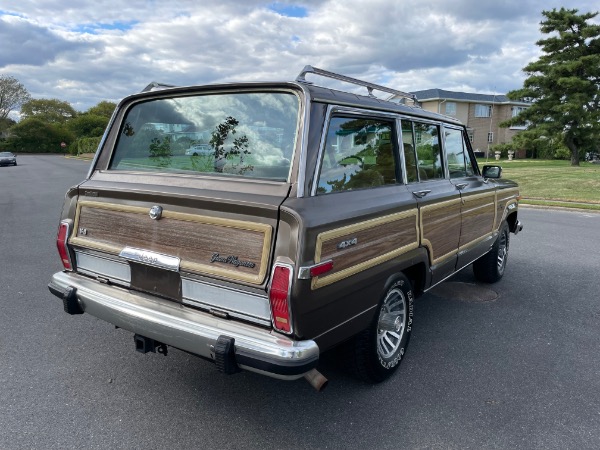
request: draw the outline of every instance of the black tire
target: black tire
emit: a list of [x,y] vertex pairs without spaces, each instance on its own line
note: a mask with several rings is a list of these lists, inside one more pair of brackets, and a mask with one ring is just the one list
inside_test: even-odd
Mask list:
[[508,253],[510,240],[508,224],[504,221],[500,228],[498,236],[490,251],[481,257],[473,263],[473,271],[477,280],[487,283],[494,283],[500,280],[504,274],[508,258]]
[[[413,309],[414,295],[410,281],[403,274],[399,274],[385,289],[373,321],[370,327],[357,335],[350,341],[348,346],[350,367],[357,377],[367,382],[374,383],[382,382],[396,371],[406,351],[410,338],[413,321]],[[393,323],[389,320],[394,316],[398,318]],[[387,323],[388,329],[382,329],[383,323]],[[395,331],[389,330],[392,325],[396,327]],[[385,315],[388,320],[381,322]]]

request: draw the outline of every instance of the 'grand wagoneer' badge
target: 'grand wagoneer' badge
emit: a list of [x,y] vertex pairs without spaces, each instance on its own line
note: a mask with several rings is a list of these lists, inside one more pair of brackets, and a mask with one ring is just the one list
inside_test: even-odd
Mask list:
[[254,268],[256,264],[252,262],[248,261],[239,260],[237,256],[231,256],[221,257],[219,253],[213,253],[210,262],[212,263],[216,262],[229,264],[233,265],[237,267],[243,267]]

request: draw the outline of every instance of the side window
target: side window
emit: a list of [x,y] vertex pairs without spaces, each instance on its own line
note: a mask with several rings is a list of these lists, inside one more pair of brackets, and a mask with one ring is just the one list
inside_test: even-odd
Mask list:
[[465,151],[462,134],[461,130],[446,128],[444,128],[446,155],[450,178],[462,178],[467,176],[465,165]]
[[394,122],[390,120],[368,119],[352,117],[333,117],[330,122],[327,134],[317,189],[317,194],[322,194],[357,189],[372,188],[385,185],[391,185],[397,182],[394,139]]
[[406,167],[407,181],[411,183],[419,181],[418,176],[418,168],[415,153],[415,148],[413,131],[412,122],[406,120],[402,120],[402,138],[404,155]]
[[415,122],[414,126],[416,145],[416,151],[418,160],[420,181],[440,179],[444,179],[444,175],[442,161],[439,126],[430,124]]

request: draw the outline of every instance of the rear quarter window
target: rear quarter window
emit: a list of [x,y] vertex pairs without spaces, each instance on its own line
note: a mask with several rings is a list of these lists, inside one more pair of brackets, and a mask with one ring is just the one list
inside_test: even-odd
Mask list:
[[333,117],[329,123],[318,181],[317,195],[357,189],[373,188],[397,183],[397,175],[395,155],[394,122],[387,120],[371,119],[352,117]]

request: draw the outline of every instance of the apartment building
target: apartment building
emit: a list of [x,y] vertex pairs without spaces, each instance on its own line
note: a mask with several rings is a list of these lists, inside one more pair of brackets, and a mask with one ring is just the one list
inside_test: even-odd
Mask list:
[[423,109],[455,117],[465,124],[474,150],[485,154],[492,145],[498,144],[509,143],[516,134],[526,126],[515,126],[508,128],[500,128],[498,124],[518,114],[531,105],[527,102],[514,101],[501,94],[479,94],[450,91],[439,89],[429,89],[414,92],[418,102]]

